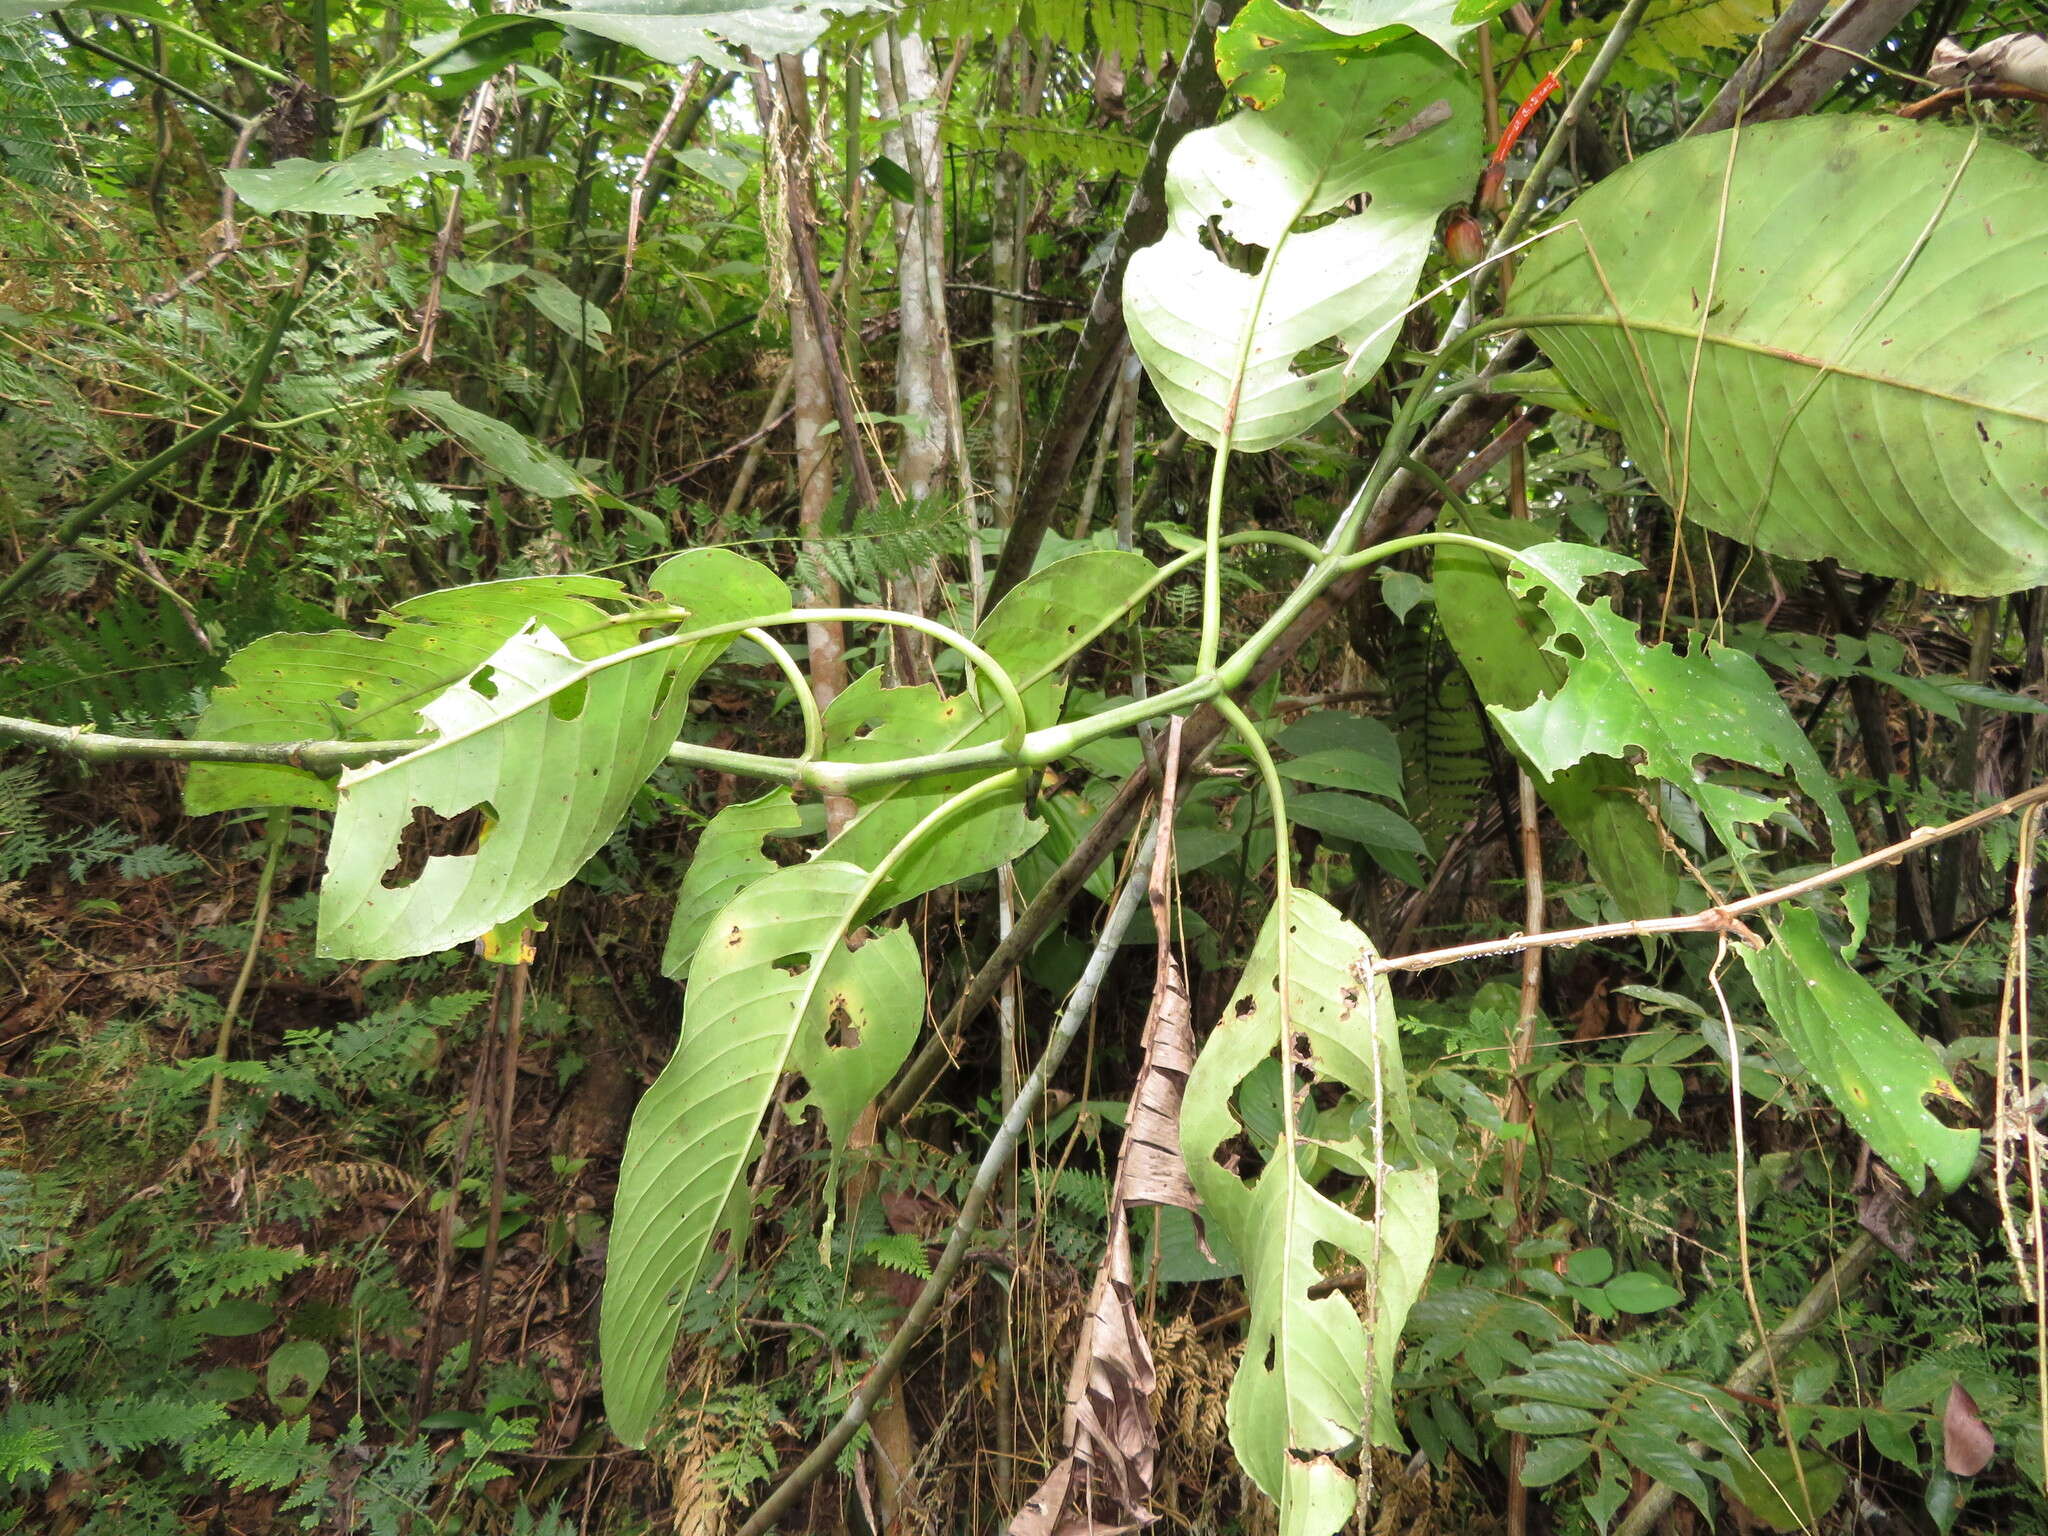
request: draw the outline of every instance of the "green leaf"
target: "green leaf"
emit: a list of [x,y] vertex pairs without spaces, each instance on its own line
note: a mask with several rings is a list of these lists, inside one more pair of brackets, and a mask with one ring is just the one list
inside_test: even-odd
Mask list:
[[[1846,1477],[1842,1468],[1828,1456],[1802,1450],[1797,1459],[1782,1446],[1769,1446],[1730,1462],[1720,1469],[1726,1482],[1754,1519],[1778,1532],[1814,1531],[1846,1490]],[[1805,1485],[1803,1493],[1799,1481],[1803,1470]]]
[[2023,151],[1953,129],[1831,113],[1687,141],[1641,158],[1574,201],[1568,224],[1532,250],[1516,280],[1510,310],[1528,326],[1572,388],[1619,420],[1631,459],[1680,515],[1784,557],[1820,558],[1958,593],[2001,594],[2048,580],[2048,394],[2039,360],[2048,342],[2048,318],[2034,301],[2048,224],[2048,170]]
[[[396,958],[433,952],[464,942],[520,914],[567,882],[611,835],[632,796],[675,739],[689,691],[675,649],[654,649],[618,659],[578,662],[551,630],[535,625],[506,641],[480,668],[418,712],[436,739],[401,757],[341,773],[332,840],[320,891],[319,946],[321,954],[346,958]],[[419,807],[447,819],[477,810],[483,821],[472,851],[433,854],[411,879],[399,873],[402,840]]]
[[[523,912],[564,884],[611,835],[634,793],[676,738],[690,688],[729,643],[729,636],[678,646],[659,642],[585,660],[537,621],[508,639],[479,667],[416,712],[436,739],[397,759],[343,772],[320,904],[320,952],[350,958],[395,958],[432,952],[479,935]],[[668,561],[657,576],[664,596],[707,626],[752,615],[732,611],[760,605],[777,614],[786,609],[787,590],[773,575],[728,551],[702,550]],[[446,818],[480,810],[484,826],[473,852],[433,854],[410,880],[393,872],[417,807]],[[631,640],[632,625],[621,624],[609,645]]]
[[413,149],[375,147],[363,149],[336,163],[291,158],[270,167],[222,171],[222,178],[239,199],[261,214],[282,212],[365,217],[390,212],[390,203],[376,192],[428,175],[452,175],[469,184],[474,174],[468,163],[437,154]]
[[1332,0],[1310,12],[1273,0],[1251,0],[1218,35],[1216,46],[1217,76],[1240,100],[1264,111],[1284,97],[1287,74],[1304,55],[1331,54],[1348,61],[1418,33],[1455,57],[1459,38],[1474,25],[1462,13],[1473,0],[1452,4],[1447,0]]
[[[1567,676],[1567,659],[1545,648],[1546,622],[1534,603],[1518,599],[1506,587],[1503,567],[1495,557],[1468,547],[1443,546],[1436,553],[1433,575],[1442,630],[1483,705],[1521,710],[1560,686]],[[1628,917],[1668,916],[1676,904],[1678,872],[1635,792],[1641,782],[1623,762],[1596,755],[1536,776],[1537,791],[1573,844],[1584,853],[1591,871]],[[1445,526],[1517,548],[1541,537],[1527,522],[1462,513]]]
[[1600,1285],[1614,1275],[1615,1265],[1612,1255],[1605,1248],[1590,1248],[1574,1251],[1564,1262],[1564,1276],[1574,1284],[1585,1286]]
[[900,202],[911,203],[917,199],[915,183],[905,168],[888,156],[880,156],[868,163],[866,168],[869,175],[890,197]]
[[788,789],[777,789],[755,800],[728,805],[714,816],[700,835],[681,888],[661,960],[662,973],[675,981],[686,981],[696,948],[710,922],[740,891],[778,866],[761,851],[767,837],[797,831],[804,821]]
[[536,310],[568,338],[602,350],[603,339],[611,334],[611,324],[602,309],[580,296],[559,279],[547,273],[534,271],[522,291]]
[[1481,1380],[1494,1380],[1510,1366],[1525,1367],[1531,1359],[1525,1338],[1547,1343],[1555,1341],[1564,1332],[1564,1324],[1545,1306],[1527,1297],[1472,1284],[1439,1285],[1415,1304],[1410,1316],[1410,1333],[1417,1342],[1413,1364],[1425,1369],[1456,1356]]
[[1817,917],[1807,908],[1791,907],[1771,926],[1773,942],[1761,951],[1742,949],[1742,958],[1772,1017],[1803,1064],[1847,1120],[1914,1193],[1920,1191],[1930,1169],[1945,1192],[1959,1188],[1974,1166],[1980,1139],[1977,1131],[1945,1126],[1925,1108],[1928,1096],[1945,1099],[1967,1114],[1975,1108],[1948,1076],[1933,1045],[1913,1032],[1876,991],[1823,937]]
[[[1432,1167],[1391,1169],[1377,1191],[1379,1223],[1323,1196],[1303,1174],[1301,1130],[1279,1125],[1272,1154],[1258,1170],[1243,1166],[1225,1148],[1246,1136],[1235,1106],[1241,1089],[1284,1043],[1303,1077],[1341,1086],[1370,1105],[1377,1086],[1390,1144],[1402,1145],[1411,1133],[1394,1011],[1384,982],[1359,979],[1373,952],[1366,937],[1317,896],[1293,890],[1263,924],[1236,993],[1190,1072],[1181,1114],[1182,1152],[1209,1221],[1239,1255],[1251,1308],[1245,1351],[1227,1403],[1231,1438],[1245,1471],[1281,1506],[1280,1528],[1297,1536],[1329,1536],[1350,1518],[1357,1498],[1347,1463],[1367,1438],[1385,1445],[1397,1439],[1390,1398],[1396,1342],[1432,1256],[1436,1223],[1436,1174]],[[1343,1293],[1312,1298],[1319,1248],[1344,1262],[1379,1266],[1369,1325]],[[1340,1140],[1321,1124],[1317,1151],[1339,1153],[1370,1170],[1373,1150],[1354,1136]],[[1284,990],[1281,977],[1282,943],[1287,946]]]
[[1661,1310],[1684,1300],[1681,1292],[1655,1275],[1640,1270],[1620,1274],[1603,1287],[1605,1297],[1618,1310],[1634,1314],[1644,1314]]
[[[235,652],[192,731],[200,739],[271,743],[330,739],[386,740],[419,735],[418,706],[458,682],[531,620],[564,634],[589,629],[610,613],[597,600],[622,601],[627,595],[620,583],[600,577],[525,577],[446,590],[407,600],[379,620],[389,631],[379,638],[340,631],[266,636]],[[194,815],[265,806],[335,807],[333,783],[296,767],[265,764],[194,764],[186,781],[185,810]],[[595,656],[631,643],[633,636],[623,627],[571,642],[578,655]]]
[[1593,1447],[1585,1441],[1568,1438],[1552,1438],[1535,1441],[1528,1447],[1521,1473],[1524,1486],[1541,1487],[1556,1482],[1577,1469],[1591,1456]]
[[[1022,697],[1033,730],[1056,723],[1064,703],[1066,664],[1127,615],[1135,598],[1151,584],[1156,573],[1147,559],[1131,552],[1095,551],[1065,558],[1035,572],[1001,601],[976,630],[974,640],[1008,670]],[[842,692],[826,710],[827,755],[838,762],[877,762],[995,742],[1003,736],[1005,716],[988,685],[947,698],[931,685],[885,689],[879,667]],[[1044,825],[1025,817],[1022,790],[973,803],[912,848],[894,866],[879,904],[890,905],[1014,860],[1038,841]],[[872,868],[927,814],[986,774],[980,769],[892,783],[854,792],[855,815],[827,849],[825,855]]]
[[498,419],[460,404],[445,391],[402,389],[392,392],[393,404],[419,411],[440,425],[494,471],[528,494],[551,499],[593,495],[597,489],[554,453]]
[[738,50],[751,50],[762,57],[806,52],[825,32],[834,14],[854,14],[886,8],[883,0],[787,0],[783,3],[736,3],[732,0],[575,0],[567,10],[541,10],[536,17],[632,46],[660,61],[679,65],[698,61],[710,68],[738,70],[746,66]]
[[327,1352],[318,1342],[301,1339],[281,1343],[266,1363],[265,1387],[272,1402],[283,1414],[292,1415],[304,1412],[326,1379],[331,1364]]
[[[1545,779],[1591,755],[1635,762],[1638,775],[1664,781],[1690,798],[1736,859],[1750,852],[1740,829],[1776,815],[1780,802],[1746,788],[1716,782],[1702,774],[1702,759],[1788,772],[1823,814],[1838,861],[1854,858],[1859,850],[1835,781],[1752,655],[1703,642],[1682,657],[1670,645],[1646,645],[1607,597],[1583,604],[1576,595],[1588,577],[1635,563],[1590,547],[1554,543],[1523,550],[1508,574],[1509,589],[1519,596],[1535,595],[1554,628],[1543,647],[1569,664],[1565,684],[1522,709],[1491,706],[1491,714],[1518,750]],[[1858,884],[1844,894],[1859,934],[1867,907],[1867,890]]]
[[1402,764],[1398,742],[1386,725],[1377,719],[1336,710],[1320,710],[1306,714],[1278,734],[1274,742],[1295,758],[1279,765],[1283,776],[1300,781],[1380,795],[1400,803],[1403,799]]
[[[667,1367],[684,1302],[713,1259],[712,1242],[722,1229],[734,1254],[743,1243],[747,1220],[745,1171],[778,1080],[795,1058],[818,1062],[821,1040],[841,1008],[861,1034],[906,1040],[924,1016],[925,991],[905,940],[873,940],[854,951],[844,945],[869,882],[865,871],[841,862],[819,861],[775,871],[746,889],[712,924],[697,948],[676,1053],[638,1107],[628,1136],[612,1225],[600,1329],[607,1413],[614,1432],[629,1445],[642,1445],[664,1398]],[[847,1096],[814,1080],[825,1113],[843,1113]]]
[[1352,841],[1366,847],[1398,850],[1421,856],[1427,851],[1420,835],[1410,823],[1390,809],[1359,795],[1336,792],[1316,792],[1287,796],[1287,813],[1290,821],[1328,835]]
[[896,927],[868,939],[858,950],[837,952],[829,964],[820,995],[806,1014],[791,1051],[790,1069],[802,1075],[808,1092],[787,1106],[792,1121],[800,1121],[809,1107],[817,1108],[834,1148],[844,1149],[857,1116],[893,1078],[908,1055],[922,1022],[925,987],[920,953],[908,928]]
[[[1269,448],[1304,432],[1371,379],[1393,344],[1399,314],[1412,296],[1442,209],[1467,194],[1479,152],[1477,96],[1460,67],[1435,44],[1412,34],[1360,58],[1305,51],[1288,60],[1286,92],[1276,104],[1186,136],[1174,151],[1168,169],[1169,232],[1128,264],[1123,296],[1132,342],[1177,423],[1202,442],[1248,452]],[[1238,247],[1243,266],[1224,260],[1211,244],[1218,236]],[[1361,196],[1370,202],[1362,213],[1340,211]]]

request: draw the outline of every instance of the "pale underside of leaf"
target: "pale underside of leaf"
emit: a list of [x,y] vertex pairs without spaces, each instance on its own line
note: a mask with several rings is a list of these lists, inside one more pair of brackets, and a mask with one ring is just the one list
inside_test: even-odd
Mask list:
[[[1280,986],[1281,911],[1277,907],[1264,925],[1233,999],[1190,1074],[1182,1116],[1183,1155],[1209,1220],[1241,1255],[1252,1311],[1243,1363],[1230,1391],[1229,1414],[1233,1444],[1248,1473],[1281,1507],[1281,1530],[1291,1536],[1329,1536],[1351,1516],[1357,1495],[1348,1463],[1368,1440],[1397,1441],[1390,1400],[1395,1345],[1431,1258],[1436,1227],[1436,1176],[1433,1167],[1388,1167],[1380,1172],[1377,1224],[1321,1194],[1302,1170],[1305,1143],[1289,1144],[1284,1128],[1263,1168],[1251,1175],[1218,1159],[1245,1129],[1233,1105],[1239,1087],[1287,1041],[1305,1045],[1314,1076],[1342,1084],[1382,1116],[1390,1147],[1407,1140],[1406,1095],[1390,999],[1383,984],[1366,985],[1357,969],[1373,953],[1363,934],[1312,893],[1291,891],[1285,997]],[[1346,1295],[1311,1298],[1308,1290],[1322,1277],[1318,1249],[1377,1270],[1368,1305],[1371,1329]],[[1317,1143],[1372,1168],[1374,1154],[1357,1137],[1319,1135]]]
[[[568,881],[613,831],[631,797],[675,739],[691,681],[677,675],[688,655],[656,647],[620,660],[578,661],[549,630],[536,625],[506,641],[475,674],[418,711],[437,737],[416,752],[343,773],[319,908],[320,952],[350,958],[397,958],[448,949],[518,915]],[[403,834],[418,806],[450,819],[477,810],[485,822],[474,853],[432,855],[410,882],[391,879]]]
[[914,1030],[926,1007],[921,972],[902,962],[908,936],[861,960],[880,940],[852,952],[843,948],[869,877],[844,863],[821,861],[777,871],[752,885],[721,914],[698,945],[676,1053],[636,1110],[621,1167],[600,1328],[608,1418],[627,1444],[642,1444],[664,1397],[668,1361],[687,1294],[703,1277],[721,1229],[734,1244],[744,1241],[745,1169],[779,1077],[791,1064],[802,1032],[827,1026],[834,999],[853,993],[870,1030]]
[[2048,170],[2022,151],[1953,129],[1864,116],[1830,115],[1742,129],[1734,146],[1725,134],[1690,141],[1646,156],[1585,194],[1558,233],[1536,245],[1517,280],[1511,302],[1575,392],[1619,422],[1632,459],[1681,515],[1782,557],[1836,559],[1854,568],[1961,593],[1998,594],[2048,581],[2048,232]]
[[[1462,194],[1478,149],[1476,96],[1457,65],[1434,44],[1412,35],[1358,59],[1308,52],[1292,58],[1279,104],[1188,136],[1175,151],[1168,173],[1169,232],[1133,257],[1125,278],[1124,303],[1133,343],[1176,421],[1201,441],[1249,452],[1273,446],[1305,431],[1371,377],[1393,343],[1396,317],[1412,294],[1441,209]],[[1211,247],[1212,227],[1245,249],[1247,271],[1224,261]],[[1338,212],[1356,198],[1365,201],[1360,212]]]

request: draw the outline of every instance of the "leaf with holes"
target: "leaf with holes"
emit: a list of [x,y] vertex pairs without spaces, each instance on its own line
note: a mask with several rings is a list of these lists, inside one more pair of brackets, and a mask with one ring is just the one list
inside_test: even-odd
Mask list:
[[695,950],[710,922],[742,889],[778,867],[762,850],[767,837],[797,833],[804,819],[788,789],[777,789],[755,800],[727,805],[712,818],[700,835],[681,887],[661,960],[662,973],[675,981],[686,981]]
[[[1397,1443],[1390,1393],[1396,1344],[1432,1257],[1436,1227],[1436,1174],[1431,1166],[1393,1166],[1363,1199],[1364,1216],[1317,1189],[1300,1171],[1307,1146],[1294,1117],[1283,1114],[1270,1158],[1256,1171],[1243,1167],[1256,1140],[1235,1109],[1241,1088],[1283,1049],[1294,1060],[1302,1104],[1313,1082],[1337,1084],[1383,1115],[1391,1160],[1411,1136],[1406,1089],[1391,997],[1383,981],[1362,982],[1356,968],[1373,957],[1369,941],[1325,902],[1306,891],[1294,891],[1268,916],[1222,1021],[1205,1042],[1187,1083],[1181,1118],[1182,1150],[1206,1216],[1241,1257],[1251,1308],[1245,1352],[1227,1403],[1231,1440],[1246,1471],[1280,1507],[1280,1529],[1292,1536],[1329,1536],[1351,1517],[1358,1497],[1349,1465],[1366,1441]],[[1314,1298],[1308,1292],[1331,1264],[1378,1265],[1366,1318],[1343,1293]],[[1317,1151],[1344,1154],[1352,1165],[1373,1169],[1373,1148],[1355,1136],[1332,1140],[1329,1126],[1318,1126]]]
[[1686,141],[1638,159],[1573,202],[1568,221],[1527,255],[1510,304],[1575,391],[1620,422],[1631,459],[1681,515],[1779,556],[1839,562],[1953,592],[1997,595],[2048,580],[2048,327],[2048,168],[2022,150],[1953,129],[1873,116],[1829,114]]
[[[1499,559],[1476,549],[1445,545],[1436,550],[1433,572],[1441,627],[1482,704],[1520,710],[1566,682],[1568,659],[1543,647],[1545,625],[1536,604],[1509,593]],[[1626,764],[1608,756],[1588,756],[1578,763],[1536,776],[1537,791],[1571,841],[1584,852],[1592,872],[1629,918],[1662,917],[1674,911],[1678,886],[1676,867],[1637,794],[1640,781]],[[1542,536],[1526,522],[1466,513],[1446,520],[1445,526],[1514,547],[1526,546]]]
[[[1157,577],[1151,562],[1133,552],[1093,551],[1053,562],[1032,575],[1003,599],[975,631],[974,640],[1007,670],[1023,699],[1028,725],[1038,730],[1059,720],[1066,693],[1066,669],[1071,661],[1128,613]],[[932,685],[885,689],[878,668],[841,693],[826,710],[827,757],[844,762],[881,762],[999,742],[1008,719],[987,680],[948,698]],[[1022,790],[971,804],[909,851],[893,867],[881,905],[890,905],[995,867],[1029,849],[1043,833],[1043,823],[1025,816]],[[978,768],[855,790],[855,816],[825,850],[825,855],[871,868],[932,810],[991,771]]]
[[[435,739],[404,756],[341,773],[332,840],[320,892],[319,950],[330,957],[384,959],[431,953],[474,938],[527,909],[566,883],[613,832],[633,794],[674,742],[688,695],[675,648],[659,644],[594,662],[581,662],[545,627],[531,626],[506,642],[475,672],[419,711]],[[480,823],[471,852],[432,853],[409,879],[399,872],[402,842],[418,808],[451,820],[478,811]]]
[[[433,739],[400,757],[343,773],[320,903],[319,940],[322,954],[353,958],[393,958],[428,953],[475,937],[524,911],[568,881],[614,831],[635,791],[675,740],[691,686],[730,641],[726,636],[679,645],[661,640],[622,651],[603,631],[591,637],[610,652],[586,658],[542,623],[531,623],[416,714]],[[653,578],[657,590],[701,628],[787,611],[787,589],[769,571],[726,550],[700,550],[666,561]],[[480,829],[472,852],[433,852],[409,879],[402,871],[402,840],[420,808],[444,819],[479,812]],[[629,641],[635,624],[615,625]]]
[[1916,1034],[1824,938],[1814,913],[1794,906],[1772,924],[1772,941],[1763,951],[1743,949],[1742,958],[1769,1011],[1804,1066],[1852,1126],[1916,1194],[1931,1170],[1944,1191],[1955,1191],[1973,1168],[1981,1139],[1976,1131],[1945,1126],[1925,1107],[1929,1097],[1945,1100],[1964,1115],[1975,1114],[1974,1106],[1949,1077],[1931,1043]]
[[612,1225],[600,1328],[607,1414],[615,1433],[629,1445],[642,1445],[665,1396],[667,1368],[684,1302],[712,1261],[714,1240],[723,1229],[734,1246],[744,1240],[747,1164],[780,1075],[793,1065],[803,1070],[822,1115],[843,1126],[856,1110],[857,1083],[833,1070],[832,1052],[853,1045],[846,1032],[858,1031],[860,1056],[848,1067],[865,1082],[885,1080],[894,1067],[887,1054],[908,1042],[925,1012],[925,989],[907,934],[883,935],[854,950],[846,947],[870,881],[865,871],[845,863],[825,860],[775,871],[751,885],[712,922],[695,953],[676,1053],[636,1110],[627,1140]]
[[[1435,43],[1413,32],[1365,54],[1298,50],[1287,60],[1285,89],[1275,104],[1186,136],[1167,166],[1168,233],[1128,264],[1123,297],[1132,342],[1174,418],[1190,435],[1210,444],[1249,452],[1272,447],[1308,430],[1371,378],[1394,342],[1398,317],[1413,295],[1441,210],[1466,194],[1480,153],[1478,97],[1458,64]],[[1256,28],[1242,18],[1219,41],[1219,53]]]
[[[340,630],[314,634],[274,634],[242,647],[226,664],[227,683],[215,689],[192,731],[198,739],[269,743],[337,739],[365,741],[407,738],[420,733],[419,706],[461,680],[531,620],[571,636],[603,624],[629,597],[619,582],[597,577],[569,576],[509,580],[461,587],[409,599],[378,620],[388,631],[377,638]],[[273,764],[195,764],[187,779],[185,802],[189,815],[284,804],[331,810],[336,803],[333,784],[306,770]],[[577,656],[590,658],[629,646],[635,638],[626,626],[581,635],[567,643]]]
[[[1522,550],[1506,576],[1514,595],[1535,598],[1553,627],[1543,647],[1567,664],[1564,684],[1520,710],[1493,705],[1490,713],[1530,765],[1546,779],[1592,755],[1634,762],[1638,776],[1662,780],[1689,797],[1738,861],[1751,855],[1741,829],[1781,814],[1783,801],[1707,777],[1707,767],[1728,762],[1789,774],[1826,820],[1836,860],[1853,859],[1859,851],[1838,788],[1757,661],[1747,653],[1703,642],[1682,657],[1669,645],[1644,645],[1633,623],[1615,611],[1609,598],[1583,603],[1577,595],[1590,576],[1635,567],[1635,562],[1586,546],[1552,543]],[[1867,910],[1867,891],[1859,883],[1844,893],[1858,934]]]

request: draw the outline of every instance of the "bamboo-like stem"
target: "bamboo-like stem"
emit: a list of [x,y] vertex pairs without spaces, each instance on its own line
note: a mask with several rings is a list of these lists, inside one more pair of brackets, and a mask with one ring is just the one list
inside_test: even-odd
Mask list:
[[271,321],[245,373],[242,391],[232,406],[134,468],[107,489],[61,519],[45,541],[5,578],[0,580],[1,610],[59,554],[70,547],[103,517],[167,468],[207,445],[252,416],[259,406],[285,333],[298,308],[318,259],[317,252],[310,252],[292,286],[274,303]]
[[[477,1291],[461,1396],[466,1398],[474,1384],[484,1352],[491,1311],[492,1285],[500,1244],[506,1191],[518,1063],[530,966],[523,952],[511,967],[508,998],[501,1034],[497,1096],[492,1108],[492,1173],[486,1222],[486,1235],[477,1282]],[[515,941],[523,950],[527,941],[523,930]]]

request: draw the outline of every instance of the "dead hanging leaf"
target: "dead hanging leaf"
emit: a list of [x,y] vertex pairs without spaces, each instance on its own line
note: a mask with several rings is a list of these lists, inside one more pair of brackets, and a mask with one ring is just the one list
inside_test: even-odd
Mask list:
[[1153,1357],[1135,1302],[1127,1211],[1134,1205],[1174,1205],[1193,1210],[1199,1203],[1182,1161],[1178,1131],[1182,1094],[1195,1057],[1190,1004],[1183,973],[1170,945],[1167,898],[1179,725],[1175,720],[1165,750],[1167,773],[1150,887],[1158,950],[1154,993],[1145,1028],[1143,1057],[1132,1092],[1112,1195],[1108,1248],[1094,1285],[1068,1384],[1063,1438],[1068,1450],[1012,1521],[1008,1536],[1111,1536],[1138,1529],[1156,1519],[1150,1507],[1159,1437],[1149,1403],[1157,1382]]
[[1127,1210],[1134,1204],[1195,1204],[1180,1155],[1177,1127],[1181,1094],[1193,1056],[1189,1002],[1177,960],[1168,950],[1162,957],[1146,1029],[1147,1048],[1131,1098],[1114,1191],[1107,1251],[1093,1288],[1070,1378],[1063,1439],[1069,1448],[1010,1524],[1008,1536],[1109,1536],[1138,1529],[1155,1518],[1149,1507],[1159,1439],[1149,1403],[1156,1384],[1153,1356],[1135,1305]]
[[1118,1186],[1126,1204],[1134,1206],[1174,1206],[1193,1211],[1200,1204],[1180,1153],[1179,1116],[1181,1101],[1195,1054],[1189,995],[1178,960],[1169,950],[1162,958],[1152,1007],[1145,1028],[1142,1066],[1130,1100]]
[[1952,1384],[1943,1415],[1943,1454],[1945,1466],[1951,1474],[1961,1477],[1974,1477],[1988,1465],[1995,1453],[1995,1442],[1971,1395],[1961,1383]]
[[1937,44],[1928,72],[1928,78],[1946,87],[1999,81],[2048,95],[2048,34],[2029,32],[2002,35],[1968,51],[1947,37]]

